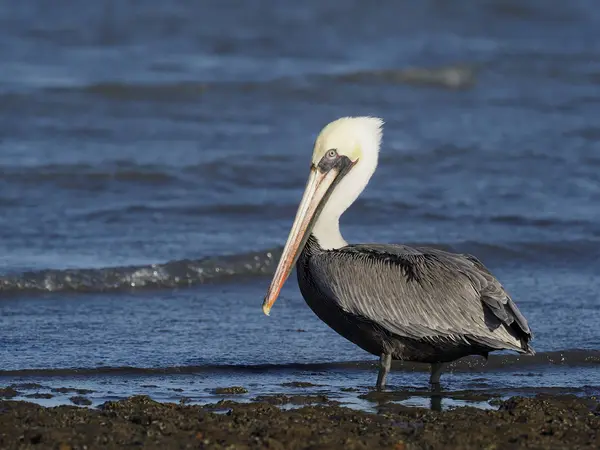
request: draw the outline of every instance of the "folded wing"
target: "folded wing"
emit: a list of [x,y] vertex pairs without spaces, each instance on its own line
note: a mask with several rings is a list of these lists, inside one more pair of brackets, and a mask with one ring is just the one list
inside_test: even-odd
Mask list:
[[346,312],[375,323],[395,335],[422,341],[451,340],[473,342],[490,349],[509,349],[524,353],[535,353],[529,344],[532,334],[525,319],[497,279],[475,258],[469,255],[455,254],[432,248],[415,248],[399,245],[359,244],[317,254],[310,260],[311,270],[315,275],[314,279],[321,291],[325,292]]

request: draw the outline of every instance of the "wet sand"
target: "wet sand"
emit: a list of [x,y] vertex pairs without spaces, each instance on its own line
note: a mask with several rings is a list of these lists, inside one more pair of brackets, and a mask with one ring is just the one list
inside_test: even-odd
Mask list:
[[119,401],[105,403],[97,408],[66,406],[47,408],[28,402],[7,400],[0,401],[0,449],[110,449],[133,448],[156,449],[188,448],[271,449],[370,449],[383,448],[396,450],[423,449],[585,449],[600,448],[600,406],[597,398],[580,398],[572,396],[538,396],[534,398],[515,397],[498,403],[498,410],[487,410],[465,407],[439,412],[423,408],[412,408],[382,400],[377,415],[342,407],[322,396],[299,396],[295,398],[280,396],[263,397],[251,403],[238,403],[227,400],[204,406],[156,402],[145,396],[138,396]]

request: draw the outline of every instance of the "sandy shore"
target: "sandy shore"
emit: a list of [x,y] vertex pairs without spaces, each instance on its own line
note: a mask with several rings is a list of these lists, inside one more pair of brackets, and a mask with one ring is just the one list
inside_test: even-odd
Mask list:
[[[198,406],[157,403],[144,395],[116,402],[108,402],[95,409],[70,406],[47,408],[24,401],[0,401],[0,449],[107,449],[140,448],[148,449],[211,448],[247,449],[251,448],[288,449],[485,449],[524,448],[547,449],[585,449],[600,448],[600,407],[597,399],[566,396],[539,396],[535,398],[513,398],[499,403],[497,412],[466,407],[440,412],[388,403],[382,404],[377,415],[340,407],[323,397],[315,398],[299,396],[293,399],[280,396],[264,397],[259,401],[247,404],[224,401],[212,405]],[[307,404],[291,409],[281,408],[282,403]],[[307,405],[315,401],[320,405]]]

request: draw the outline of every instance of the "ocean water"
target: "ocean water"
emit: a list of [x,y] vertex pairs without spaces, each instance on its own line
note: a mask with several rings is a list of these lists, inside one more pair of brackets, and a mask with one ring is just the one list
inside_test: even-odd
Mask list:
[[[142,392],[163,401],[212,402],[222,398],[214,388],[236,385],[249,389],[242,400],[269,393],[324,393],[355,408],[374,408],[364,397],[376,382],[376,359],[334,333],[307,309],[292,275],[269,317],[262,315],[261,304],[304,187],[314,138],[324,124],[345,115],[377,115],[386,121],[379,168],[362,196],[342,218],[342,231],[349,242],[389,242],[440,246],[476,255],[498,276],[528,319],[535,334],[535,358],[497,354],[486,365],[476,359],[456,363],[441,379],[449,392],[476,392],[502,396],[543,392],[600,393],[600,14],[595,1],[517,0],[448,1],[434,0],[305,2],[262,0],[258,2],[157,0],[79,2],[28,0],[0,10],[0,385],[23,384],[16,399],[62,387],[89,389],[93,404]],[[391,391],[404,392],[407,404],[422,405],[428,376],[425,367],[397,364],[389,379]],[[68,394],[54,392],[51,399],[32,399],[45,404],[69,403]],[[281,385],[294,380],[319,385],[302,388]]]

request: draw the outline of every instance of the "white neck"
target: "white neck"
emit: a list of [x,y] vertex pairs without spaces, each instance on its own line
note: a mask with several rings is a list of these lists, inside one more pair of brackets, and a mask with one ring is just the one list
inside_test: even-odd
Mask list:
[[334,189],[322,210],[313,228],[312,233],[316,238],[323,249],[336,249],[348,245],[342,236],[339,227],[339,220],[341,216],[346,210],[358,197],[367,185],[377,166],[378,147],[378,143],[372,148],[364,148],[361,157],[354,166],[337,185]]

